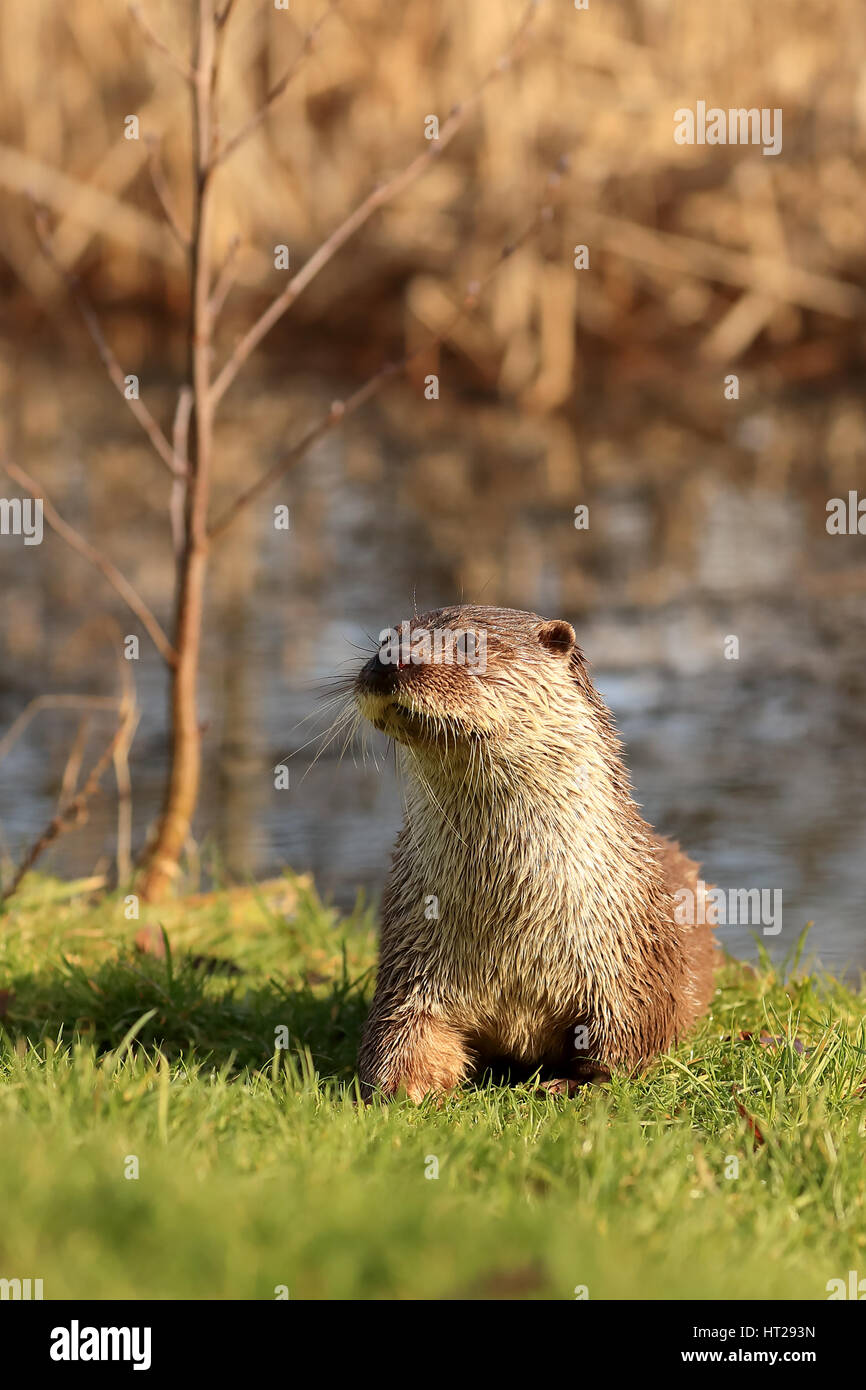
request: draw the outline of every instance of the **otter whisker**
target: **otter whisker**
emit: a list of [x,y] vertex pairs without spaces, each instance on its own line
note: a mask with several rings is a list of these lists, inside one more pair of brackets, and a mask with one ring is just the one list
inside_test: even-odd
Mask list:
[[454,834],[461,843],[465,843],[459,834],[436,796],[431,783],[424,775],[421,770],[421,766],[414,749],[410,746],[409,751],[416,764],[417,776],[437,809]]
[[[338,763],[341,762],[348,749],[354,742],[357,736],[361,719],[360,711],[354,709],[353,716],[347,723],[347,732],[346,737],[337,759]],[[353,754],[353,762],[357,765]]]
[[[305,770],[301,778],[302,783],[322,755],[348,726],[350,730],[350,741],[359,721],[359,715],[350,702],[337,715],[328,729],[315,736],[293,752],[290,756],[295,756],[320,738],[325,740]],[[346,750],[344,746],[340,759]]]
[[[333,720],[323,729],[315,733],[301,745],[287,752],[279,760],[283,762],[288,758],[293,757],[331,732],[334,728],[337,722],[342,720],[342,718],[352,712],[352,704],[346,701]],[[317,709],[300,721],[293,727],[296,729],[313,717],[317,716],[321,717],[325,710]]]
[[299,720],[289,729],[289,734],[294,732],[313,719],[320,718],[332,707],[339,702],[343,701],[348,693],[346,690],[340,693],[334,693],[324,700],[319,702],[315,707]]

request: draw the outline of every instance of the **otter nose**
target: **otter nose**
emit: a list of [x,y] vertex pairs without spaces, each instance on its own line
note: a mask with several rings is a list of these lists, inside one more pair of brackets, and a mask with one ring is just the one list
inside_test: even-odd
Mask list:
[[398,687],[398,675],[400,667],[392,662],[381,662],[378,652],[365,664],[360,673],[360,682],[369,693],[383,696],[393,694]]

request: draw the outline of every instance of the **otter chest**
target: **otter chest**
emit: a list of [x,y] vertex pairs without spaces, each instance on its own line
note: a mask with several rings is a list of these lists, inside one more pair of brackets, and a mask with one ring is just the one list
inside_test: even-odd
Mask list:
[[452,915],[447,906],[429,961],[436,981],[436,991],[453,1015],[503,1053],[529,1059],[542,1053],[550,1034],[568,1027],[579,1019],[585,994],[582,955],[575,925],[561,904],[550,904],[547,914],[519,908],[477,901],[473,908],[463,902]]

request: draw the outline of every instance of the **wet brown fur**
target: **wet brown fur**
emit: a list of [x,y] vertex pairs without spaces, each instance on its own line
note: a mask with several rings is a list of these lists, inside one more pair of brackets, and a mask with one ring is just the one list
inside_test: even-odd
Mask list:
[[[679,1039],[705,1010],[712,993],[715,948],[709,927],[677,925],[672,894],[682,887],[696,888],[697,867],[676,844],[655,835],[635,806],[611,716],[593,685],[569,624],[513,610],[460,605],[413,618],[411,628],[484,631],[488,646],[485,672],[441,660],[386,670],[375,655],[356,678],[355,697],[362,713],[399,743],[408,779],[407,817],[398,837],[383,902],[378,982],[361,1044],[358,1070],[366,1093],[404,1091],[414,1099],[451,1089],[494,1058],[553,1068],[560,1076],[580,1078],[591,1061],[606,1067],[638,1068]],[[575,1047],[575,1028],[587,1029],[586,1047]]]

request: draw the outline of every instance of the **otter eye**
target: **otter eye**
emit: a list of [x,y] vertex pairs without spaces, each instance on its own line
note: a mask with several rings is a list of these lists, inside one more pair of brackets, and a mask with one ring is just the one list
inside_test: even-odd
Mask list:
[[551,620],[544,623],[539,629],[537,635],[540,645],[555,655],[562,656],[568,656],[576,645],[576,635],[572,625],[563,620]]

